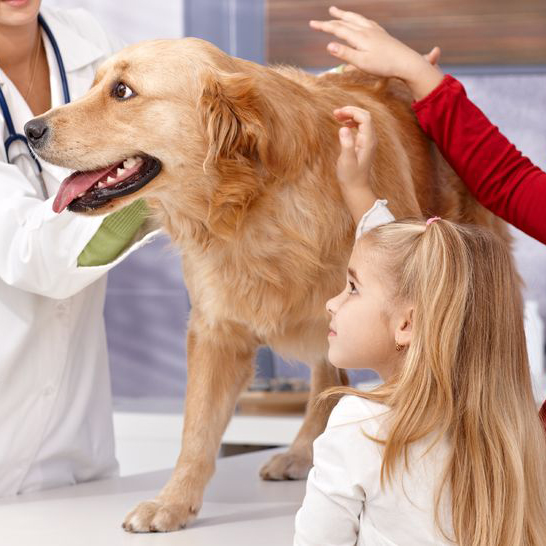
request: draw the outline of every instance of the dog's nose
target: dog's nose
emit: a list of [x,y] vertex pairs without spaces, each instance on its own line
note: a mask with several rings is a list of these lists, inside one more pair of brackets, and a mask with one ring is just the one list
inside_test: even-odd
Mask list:
[[27,138],[32,143],[33,147],[38,148],[45,142],[48,132],[48,128],[47,124],[44,120],[39,118],[35,118],[26,123],[24,127],[24,131]]

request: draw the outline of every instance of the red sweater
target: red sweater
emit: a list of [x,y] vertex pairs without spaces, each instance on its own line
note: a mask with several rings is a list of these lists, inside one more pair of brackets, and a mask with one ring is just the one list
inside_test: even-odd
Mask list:
[[[437,145],[442,154],[480,203],[497,215],[542,243],[546,243],[546,173],[535,166],[515,148],[468,98],[462,84],[447,74],[440,85],[425,98],[413,103],[413,108],[424,131]],[[539,412],[546,428],[546,401]]]
[[461,83],[447,74],[441,84],[425,98],[413,103],[413,108],[424,131],[436,144],[445,158],[481,204],[508,222],[541,242],[546,243],[546,173],[534,165],[515,148],[468,98]]

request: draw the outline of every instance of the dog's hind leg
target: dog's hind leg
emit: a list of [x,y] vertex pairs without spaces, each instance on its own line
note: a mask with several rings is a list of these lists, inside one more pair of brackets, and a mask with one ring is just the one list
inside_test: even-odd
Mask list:
[[327,401],[318,405],[314,403],[317,395],[329,387],[349,384],[345,370],[336,368],[325,360],[311,367],[311,388],[310,395],[303,424],[288,452],[274,456],[260,469],[260,476],[265,480],[273,480],[302,479],[306,478],[312,463],[312,444],[315,438],[323,432],[332,408],[338,400]]
[[188,335],[188,380],[184,419],[182,449],[171,478],[154,500],[141,503],[127,516],[123,525],[124,529],[135,532],[174,531],[184,527],[195,518],[201,507],[204,489],[215,469],[215,463],[223,433],[233,413],[239,394],[253,377],[253,358],[257,343],[254,337],[238,324],[224,322],[221,326],[212,329],[196,317],[193,310]]

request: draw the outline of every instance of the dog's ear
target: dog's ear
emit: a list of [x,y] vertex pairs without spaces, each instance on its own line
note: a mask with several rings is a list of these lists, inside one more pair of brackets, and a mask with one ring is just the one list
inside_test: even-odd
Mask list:
[[205,79],[203,91],[199,103],[199,107],[209,146],[204,165],[205,169],[213,167],[218,174],[218,181],[213,191],[209,213],[209,224],[217,234],[226,237],[230,236],[241,224],[248,208],[269,182],[283,175],[283,165],[279,158],[280,143],[275,143],[274,119],[273,113],[264,93],[260,92],[254,76],[246,74],[211,73]]

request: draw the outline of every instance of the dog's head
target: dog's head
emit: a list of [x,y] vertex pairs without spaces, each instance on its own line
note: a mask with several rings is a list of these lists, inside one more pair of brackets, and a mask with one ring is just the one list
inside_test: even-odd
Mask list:
[[[304,160],[302,153],[301,127],[310,123],[302,110],[286,103],[286,86],[294,86],[292,98],[307,93],[303,89],[268,69],[228,56],[207,42],[195,39],[149,41],[126,48],[101,65],[90,92],[74,102],[52,110],[27,123],[25,131],[36,153],[47,161],[77,170],[61,186],[53,207],[59,212],[67,207],[73,211],[94,214],[117,209],[140,197],[188,199],[188,206],[198,203],[207,208],[204,215],[217,230],[235,228],[248,207],[268,184],[298,170]],[[305,140],[313,137],[313,131],[306,131]],[[300,136],[296,139],[295,126]]]

